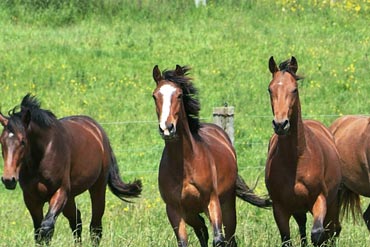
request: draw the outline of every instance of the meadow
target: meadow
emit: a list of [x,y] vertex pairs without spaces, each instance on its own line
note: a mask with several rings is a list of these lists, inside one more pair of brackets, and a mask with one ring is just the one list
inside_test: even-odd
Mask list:
[[[164,144],[158,133],[154,104],[151,96],[155,83],[152,78],[153,65],[159,65],[160,69],[174,69],[176,64],[192,66],[191,75],[199,91],[202,121],[212,122],[212,109],[226,104],[235,107],[235,141],[240,173],[250,186],[256,185],[255,192],[261,196],[267,193],[264,183],[264,168],[269,138],[273,132],[271,125],[272,116],[267,87],[271,77],[268,67],[268,60],[271,55],[278,62],[296,56],[299,66],[298,73],[306,78],[298,84],[304,119],[316,119],[328,125],[339,116],[347,114],[370,114],[370,57],[370,0],[307,1],[287,0],[217,0],[209,0],[206,7],[196,8],[192,0],[132,0],[87,1],[7,0],[0,3],[0,110],[5,114],[19,104],[23,96],[29,92],[37,96],[44,109],[50,109],[59,117],[82,114],[95,118],[107,131],[119,163],[121,175],[126,182],[140,177],[144,186],[142,196],[130,204],[121,202],[107,190],[106,211],[103,220],[103,237],[101,246],[133,246],[138,247],[175,246],[176,241],[157,188],[157,170]],[[33,245],[33,230],[31,218],[24,204],[19,186],[12,192],[0,185],[0,247]],[[259,209],[237,200],[238,223],[236,235],[239,246],[257,247],[280,246],[280,239],[271,210]],[[342,223],[343,230],[336,246],[367,246],[370,241],[369,233],[361,219],[355,224],[352,219],[344,219]],[[66,220],[62,215],[57,221],[52,246],[70,246],[73,240]],[[76,199],[82,213],[83,227],[83,246],[89,246],[90,197],[85,193]],[[298,232],[295,222],[291,221],[293,242],[299,244]],[[198,246],[195,234],[189,229],[190,246]],[[362,198],[363,210],[370,202],[370,198]],[[313,220],[309,217],[307,228],[308,234]]]

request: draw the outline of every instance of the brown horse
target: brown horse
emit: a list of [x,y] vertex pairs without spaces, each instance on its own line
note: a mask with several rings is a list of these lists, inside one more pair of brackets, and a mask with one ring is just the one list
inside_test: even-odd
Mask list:
[[[4,168],[2,181],[7,189],[15,189],[18,179],[23,192],[23,196],[26,206],[30,213],[33,221],[36,244],[49,244],[54,231],[54,226],[58,216],[61,212],[68,220],[76,242],[80,242],[82,229],[80,211],[76,208],[75,197],[85,191],[89,189],[92,205],[92,217],[90,227],[91,238],[94,245],[98,245],[102,234],[102,218],[105,207],[105,195],[107,182],[110,189],[116,196],[125,201],[125,197],[136,197],[140,195],[141,189],[141,183],[138,179],[131,184],[125,184],[120,177],[116,160],[106,133],[97,122],[86,116],[71,116],[58,120],[53,113],[47,110],[40,109],[40,104],[35,97],[28,94],[22,100],[20,112],[9,112],[9,118],[0,114],[0,122],[4,127],[1,137],[2,153],[4,160]],[[50,203],[47,213],[43,218],[43,206],[46,202]]]
[[[217,125],[199,122],[199,117],[200,104],[196,97],[198,92],[187,75],[190,68],[177,65],[175,70],[161,72],[156,65],[153,70],[153,77],[157,86],[153,93],[159,124],[159,131],[165,142],[165,145],[160,163],[159,174],[159,189],[166,206],[167,215],[175,233],[178,245],[182,247],[188,246],[188,242],[186,230],[186,224],[190,225],[194,230],[202,247],[206,247],[208,242],[208,231],[204,220],[199,214],[203,212],[207,215],[212,225],[214,237],[213,246],[236,246],[235,236],[236,222],[235,201],[236,195],[254,205],[261,207],[266,207],[270,205],[270,201],[256,196],[246,185],[237,171],[236,153],[227,134]],[[223,225],[225,229],[226,243],[221,229]]]
[[270,139],[265,175],[266,185],[273,203],[273,212],[276,223],[279,229],[283,246],[291,246],[289,222],[291,215],[295,219],[299,227],[302,245],[306,245],[306,214],[309,210],[313,215],[313,227],[311,233],[311,239],[314,245],[319,245],[332,236],[338,236],[341,229],[339,218],[339,204],[338,191],[341,180],[340,165],[341,161],[336,148],[333,137],[327,128],[319,122],[310,120],[302,121],[297,81],[301,78],[295,74],[299,65],[294,57],[280,64],[278,68],[272,56],[269,61],[269,69],[272,74],[272,79],[268,88],[274,118],[272,122],[275,134]]
[[[351,210],[353,215],[356,217],[357,213],[361,213],[360,199],[359,195],[370,197],[370,118],[365,116],[356,116],[344,116],[337,119],[333,123],[329,128],[332,132],[334,136],[336,145],[343,162],[342,161],[343,191],[344,196],[343,201],[348,203],[344,205],[344,210]],[[370,231],[370,204],[363,215],[363,218],[369,231]],[[352,199],[347,201],[346,198]]]

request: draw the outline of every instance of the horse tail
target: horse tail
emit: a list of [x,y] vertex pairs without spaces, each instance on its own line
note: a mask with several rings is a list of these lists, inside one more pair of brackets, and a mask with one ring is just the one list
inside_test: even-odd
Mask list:
[[272,201],[268,198],[262,198],[253,193],[253,189],[250,189],[245,182],[242,177],[238,174],[238,176],[236,182],[236,195],[243,200],[255,206],[263,208],[271,207],[272,205]]
[[126,202],[132,202],[124,198],[130,198],[139,197],[141,193],[142,189],[142,185],[141,180],[134,180],[134,182],[129,183],[125,183],[120,176],[118,165],[115,156],[111,147],[110,146],[111,158],[111,163],[109,169],[108,180],[108,184],[109,188],[113,194],[122,200]]
[[352,191],[347,187],[343,184],[339,190],[339,202],[341,209],[341,218],[345,218],[344,217],[348,219],[350,215],[351,215],[354,222],[357,222],[358,218],[361,217],[362,212],[361,207],[360,198],[359,194]]

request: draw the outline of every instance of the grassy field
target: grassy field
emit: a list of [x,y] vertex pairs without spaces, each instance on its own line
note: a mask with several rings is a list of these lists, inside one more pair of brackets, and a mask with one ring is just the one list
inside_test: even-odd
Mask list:
[[[122,203],[107,191],[106,213],[104,217],[102,246],[133,246],[138,247],[175,246],[175,238],[166,216],[164,205],[157,190],[157,171],[163,143],[158,133],[155,111],[151,96],[155,84],[151,76],[153,66],[158,64],[161,69],[173,69],[176,64],[192,66],[191,74],[200,93],[201,117],[206,122],[212,122],[212,108],[226,104],[235,106],[235,142],[241,174],[251,186],[259,179],[256,194],[266,195],[263,179],[268,139],[272,133],[271,122],[272,118],[267,87],[271,76],[268,70],[268,58],[273,55],[278,62],[296,56],[299,66],[299,73],[306,78],[300,82],[300,96],[304,118],[318,119],[328,125],[341,114],[370,114],[370,91],[369,72],[370,34],[368,24],[370,20],[370,0],[332,1],[298,1],[290,0],[268,1],[232,0],[208,1],[207,7],[196,8],[192,0],[147,0],[73,1],[11,0],[0,3],[0,109],[4,113],[16,106],[25,94],[30,92],[38,96],[44,108],[52,110],[58,117],[77,114],[89,115],[101,123],[108,133],[117,157],[124,180],[142,179],[144,188],[142,197],[131,204]],[[30,245],[33,241],[32,221],[23,203],[20,187],[10,192],[0,185],[0,247]],[[280,238],[271,211],[256,208],[239,200],[237,205],[238,215],[237,239],[239,246],[263,247],[280,245]],[[369,232],[362,221],[354,225],[352,220],[343,220],[343,232],[336,246],[367,246],[370,240]],[[67,221],[61,216],[57,222],[52,246],[71,246],[72,238]],[[88,231],[90,216],[90,204],[88,194],[83,194],[76,200],[84,218],[83,246],[89,246]],[[198,246],[194,233],[189,229],[190,246]],[[292,220],[293,242],[298,243],[297,228]],[[369,198],[362,198],[364,209],[370,202]],[[310,217],[307,233],[312,226]]]

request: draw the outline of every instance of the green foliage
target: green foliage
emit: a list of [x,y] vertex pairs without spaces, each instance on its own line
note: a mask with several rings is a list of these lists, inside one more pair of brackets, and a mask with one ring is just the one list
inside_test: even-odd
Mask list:
[[[161,69],[172,68],[177,64],[193,66],[191,74],[200,93],[199,97],[202,105],[201,118],[211,123],[212,108],[226,103],[235,106],[235,145],[238,156],[240,173],[251,187],[260,178],[255,191],[261,195],[266,193],[263,178],[268,139],[272,133],[271,122],[272,118],[267,88],[271,76],[267,66],[269,57],[273,55],[278,62],[295,55],[299,65],[298,73],[304,76],[299,89],[304,118],[314,118],[328,124],[341,114],[369,114],[369,99],[370,85],[368,81],[370,41],[368,25],[369,24],[369,0],[327,1],[209,0],[206,7],[196,8],[192,0],[110,0],[72,1],[7,0],[0,3],[0,73],[1,111],[5,113],[18,104],[23,96],[29,92],[37,95],[44,108],[52,110],[59,117],[75,114],[87,114],[99,121],[107,131],[118,159],[122,176],[127,181],[142,178],[144,186],[143,196],[132,204],[124,204],[107,192],[107,203],[104,221],[103,246],[175,246],[175,239],[165,214],[165,209],[158,192],[156,176],[163,143],[157,132],[157,122],[151,94],[155,84],[151,77],[153,65],[158,64]],[[23,203],[20,188],[12,192],[0,187],[1,246],[28,246],[33,240],[31,219]],[[238,218],[237,237],[239,246],[280,246],[280,238],[270,210],[260,210],[238,200]],[[344,221],[338,246],[366,246],[369,238],[365,224],[352,225],[352,221]],[[65,217],[59,217],[52,246],[69,246],[72,240]],[[84,226],[83,245],[88,247],[88,228],[90,217],[90,206],[88,194],[78,197],[77,203],[82,212]],[[298,230],[292,221],[294,242],[298,244]],[[191,246],[198,246],[193,232],[189,229]],[[366,205],[370,202],[366,198],[362,203]],[[307,227],[308,231],[312,225],[310,220]]]

